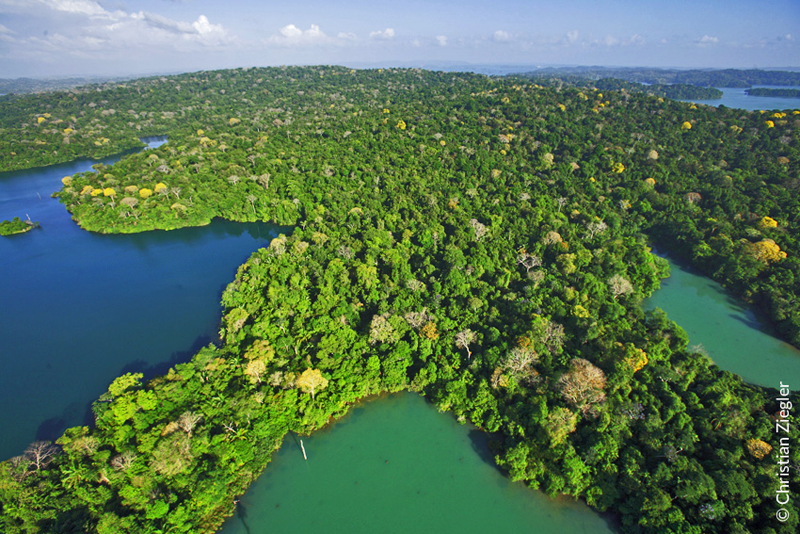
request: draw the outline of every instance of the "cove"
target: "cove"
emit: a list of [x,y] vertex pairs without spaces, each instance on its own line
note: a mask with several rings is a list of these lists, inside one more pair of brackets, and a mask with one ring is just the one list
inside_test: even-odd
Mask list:
[[688,334],[690,346],[700,345],[720,368],[740,375],[745,381],[763,386],[777,388],[781,380],[790,384],[800,384],[800,351],[775,337],[769,331],[746,306],[736,300],[717,283],[706,277],[694,273],[669,258],[671,276],[661,282],[661,288],[642,304],[645,309],[662,308],[669,318],[681,326]]
[[524,532],[533,534],[558,532],[604,534],[614,532],[605,519],[584,504],[567,499],[552,499],[519,483],[514,483],[498,470],[487,448],[485,435],[470,425],[459,425],[449,413],[441,413],[419,396],[411,392],[380,397],[356,406],[342,419],[302,440],[309,459],[304,461],[297,437],[288,436],[265,470],[238,503],[238,515],[227,520],[219,532],[223,534],[247,534],[323,532],[334,534],[434,532]]
[[[93,423],[90,406],[118,375],[128,372],[144,372],[147,378],[160,374],[176,363],[188,360],[199,347],[216,340],[221,311],[219,303],[223,288],[234,278],[236,270],[257,248],[264,246],[278,233],[275,226],[260,223],[244,224],[217,220],[205,227],[127,235],[98,235],[81,230],[51,193],[61,188],[61,177],[90,169],[94,160],[81,160],[66,164],[0,174],[0,220],[29,214],[42,228],[24,234],[0,239],[0,340],[0,458],[18,456],[30,442],[39,439],[54,440],[69,426]],[[108,165],[118,157],[102,161]]]

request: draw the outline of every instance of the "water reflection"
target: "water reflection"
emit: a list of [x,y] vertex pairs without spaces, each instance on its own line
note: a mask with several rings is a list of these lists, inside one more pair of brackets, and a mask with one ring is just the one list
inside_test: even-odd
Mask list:
[[[51,192],[61,188],[61,177],[90,169],[96,161],[84,160],[63,165],[0,174],[0,219],[29,214],[43,228],[11,239],[0,239],[0,273],[8,283],[0,284],[0,339],[4,340],[0,363],[0,459],[18,455],[34,439],[57,437],[67,426],[91,423],[89,405],[123,372],[144,372],[148,377],[160,374],[176,363],[188,360],[198,347],[216,339],[221,310],[219,304],[222,292],[252,252],[266,245],[282,229],[263,223],[234,223],[215,219],[206,227],[123,235],[101,235],[80,230]],[[112,164],[117,158],[107,158],[102,163]]]

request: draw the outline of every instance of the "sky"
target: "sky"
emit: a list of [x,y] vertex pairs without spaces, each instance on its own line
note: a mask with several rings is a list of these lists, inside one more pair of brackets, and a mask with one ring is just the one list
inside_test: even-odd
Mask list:
[[579,65],[699,68],[755,68],[800,67],[800,0],[353,0],[0,0],[0,78],[82,76],[114,76],[184,72],[222,68],[301,64],[335,64],[351,66],[428,66],[457,61],[477,65],[575,66]]

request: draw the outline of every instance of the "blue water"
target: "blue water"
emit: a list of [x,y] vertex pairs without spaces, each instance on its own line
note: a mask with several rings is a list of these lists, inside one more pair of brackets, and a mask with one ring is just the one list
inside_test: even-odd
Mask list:
[[[800,110],[800,99],[796,98],[785,98],[769,97],[749,96],[745,93],[746,89],[742,88],[719,88],[723,93],[723,98],[715,100],[689,100],[685,101],[715,106],[723,105],[732,108],[738,108],[752,111],[761,110]],[[772,86],[760,85],[755,87],[761,87],[791,89],[800,89],[800,87],[794,86]]]
[[90,169],[94,161],[84,160],[67,164],[10,173],[0,173],[0,220],[28,216],[42,226],[25,234],[0,239],[0,453],[0,460],[19,454],[32,440],[56,438],[66,427],[91,422],[90,403],[106,390],[109,383],[123,372],[145,372],[151,375],[166,371],[171,364],[187,360],[198,347],[217,339],[221,292],[250,254],[275,236],[275,227],[263,223],[245,224],[215,221],[207,227],[128,235],[99,235],[80,230],[62,205],[49,195],[61,187],[61,177]]

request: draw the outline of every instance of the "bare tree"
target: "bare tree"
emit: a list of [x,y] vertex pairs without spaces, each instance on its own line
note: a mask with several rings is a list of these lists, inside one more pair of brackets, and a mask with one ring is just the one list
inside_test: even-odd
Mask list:
[[609,288],[615,300],[620,296],[627,295],[633,292],[634,289],[630,281],[625,278],[620,274],[616,274],[609,279],[608,282]]
[[403,317],[411,327],[417,330],[427,323],[427,322],[435,320],[435,317],[427,313],[427,308],[423,308],[422,312],[410,312],[406,313]]
[[38,471],[46,467],[50,464],[56,455],[60,452],[60,448],[54,445],[49,441],[37,441],[30,444],[25,450],[23,454],[30,462],[32,466],[35,466],[35,470]]
[[597,234],[602,234],[607,228],[607,224],[602,221],[597,222],[593,221],[586,226],[589,233],[587,238],[591,240]]
[[581,358],[573,358],[570,363],[570,370],[561,376],[557,382],[557,387],[566,401],[577,408],[585,412],[593,405],[605,401],[605,394],[603,390],[606,384],[606,378],[603,371],[586,360]]
[[265,190],[268,189],[271,176],[271,174],[267,173],[260,175],[256,180],[258,184],[262,186]]
[[486,236],[489,234],[489,229],[485,225],[481,223],[476,219],[471,219],[470,224],[474,231],[476,241],[479,242]]
[[202,415],[189,411],[182,413],[177,422],[178,426],[185,432],[190,439],[193,430],[202,418]]
[[567,201],[568,200],[564,197],[560,197],[556,199],[556,203],[558,204],[559,212],[561,212],[561,210],[566,203]]
[[504,359],[501,367],[505,370],[519,382],[534,382],[539,373],[533,367],[539,360],[538,355],[531,346],[518,346],[511,349]]
[[471,351],[468,345],[475,340],[475,334],[471,329],[466,329],[456,334],[455,343],[458,348],[462,348],[466,350],[468,355],[468,359],[471,359]]
[[256,213],[254,205],[254,203],[257,199],[258,198],[254,195],[250,194],[246,197],[251,204],[254,214]]
[[398,336],[394,328],[387,319],[389,314],[376,315],[372,318],[370,326],[370,332],[369,343],[373,345],[380,343],[393,343],[398,340]]
[[111,461],[111,466],[116,470],[122,471],[126,471],[133,463],[136,458],[136,454],[130,451],[127,451],[123,453],[114,457]]
[[251,382],[261,384],[261,379],[266,371],[266,365],[264,361],[260,359],[250,360],[247,365],[244,371],[245,375],[247,375]]
[[540,257],[528,253],[523,250],[518,253],[516,260],[516,262],[526,268],[526,273],[530,273],[531,269],[542,265],[542,261]]
[[352,259],[353,255],[353,251],[352,250],[349,246],[343,245],[337,249],[337,254],[342,257],[348,260]]

